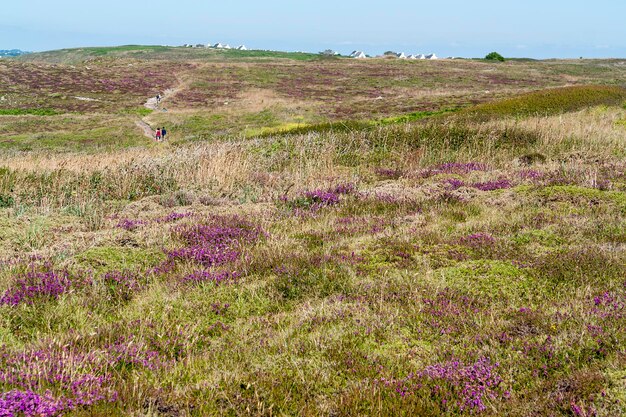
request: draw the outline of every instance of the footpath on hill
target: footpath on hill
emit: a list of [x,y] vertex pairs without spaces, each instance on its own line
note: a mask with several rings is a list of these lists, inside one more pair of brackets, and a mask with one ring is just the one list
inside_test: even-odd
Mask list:
[[[145,136],[151,139],[154,139],[155,133],[154,129],[150,125],[147,121],[146,122],[147,116],[137,121],[134,124],[142,130]],[[143,106],[149,109],[155,111],[159,110],[159,103],[155,97],[149,98]],[[176,92],[176,89],[166,89],[161,96],[161,101],[166,99]]]
[[142,120],[137,120],[135,123],[136,126],[140,128],[143,132],[145,136],[151,139],[154,139],[154,132],[152,128],[149,124]]
[[[155,136],[155,131],[148,121],[147,122],[147,116],[141,119],[136,121],[135,125],[142,130],[145,136],[153,140]],[[161,95],[161,102],[167,99],[178,92],[181,88],[182,90],[184,84],[181,79],[177,77],[179,84],[174,88],[166,89]],[[156,111],[160,110],[160,102],[158,102],[156,96],[148,98],[146,102],[144,103],[144,107],[151,110]]]

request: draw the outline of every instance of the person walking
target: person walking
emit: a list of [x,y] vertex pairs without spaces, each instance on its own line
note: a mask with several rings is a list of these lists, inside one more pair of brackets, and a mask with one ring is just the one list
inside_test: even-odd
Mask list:
[[165,140],[166,139],[167,131],[164,126],[163,128],[162,126],[161,131],[161,135],[163,140]]
[[160,104],[161,98],[160,94],[157,94],[156,97],[156,101],[157,105]]
[[160,128],[157,128],[155,135],[156,142],[161,141],[162,135],[162,133]]

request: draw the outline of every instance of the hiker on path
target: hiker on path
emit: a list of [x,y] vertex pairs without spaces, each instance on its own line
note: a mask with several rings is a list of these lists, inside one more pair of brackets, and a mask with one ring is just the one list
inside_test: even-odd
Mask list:
[[161,131],[161,135],[163,140],[167,139],[166,138],[167,132],[164,126],[163,128],[162,126]]
[[159,104],[160,104],[161,98],[160,94],[157,94],[156,97],[156,103]]
[[162,135],[161,129],[159,127],[156,131],[155,137],[156,141],[161,141]]

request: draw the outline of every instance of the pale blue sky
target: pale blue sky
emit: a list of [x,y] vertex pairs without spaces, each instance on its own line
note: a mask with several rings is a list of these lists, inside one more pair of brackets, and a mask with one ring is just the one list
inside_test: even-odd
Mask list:
[[543,58],[554,57],[626,57],[626,0],[528,0],[505,3],[501,0],[457,0],[421,1],[399,0],[376,1],[364,0],[321,0],[313,1],[279,0],[253,1],[233,0],[217,2],[184,0],[106,0],[4,0],[8,3],[0,6],[0,49],[17,48],[38,51],[68,47],[132,44],[169,44],[220,42],[265,49],[316,51],[331,48],[346,53],[359,49],[371,54],[392,50],[417,53],[474,57],[496,50],[507,56]]

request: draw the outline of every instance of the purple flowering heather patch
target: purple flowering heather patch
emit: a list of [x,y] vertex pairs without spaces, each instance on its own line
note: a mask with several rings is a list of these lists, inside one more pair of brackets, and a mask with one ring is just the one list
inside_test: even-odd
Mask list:
[[444,181],[445,186],[446,185],[453,190],[456,190],[464,186],[465,186],[465,182],[459,179],[448,179]]
[[369,216],[365,216],[361,217],[341,217],[335,220],[335,226],[334,230],[335,234],[353,236],[360,234],[374,234],[379,233],[391,224],[391,220],[382,216],[377,217]]
[[118,365],[112,351],[107,350],[83,353],[69,345],[48,344],[41,349],[22,352],[10,352],[4,349],[0,350],[0,383],[13,386],[13,390],[0,394],[0,416],[56,416],[80,408],[88,407],[101,402],[116,402],[118,394],[111,386],[111,378],[107,370]]
[[194,212],[188,212],[182,213],[172,212],[166,216],[159,218],[158,218],[154,221],[157,223],[167,223],[172,222],[177,220],[194,216]]
[[483,357],[473,363],[467,364],[458,359],[452,359],[448,361],[428,366],[420,372],[410,374],[401,380],[381,378],[379,382],[385,386],[394,390],[399,396],[404,397],[428,390],[432,398],[439,401],[443,409],[447,411],[480,412],[487,410],[487,401],[490,401],[507,398],[510,394],[502,388],[503,378],[497,373],[498,363],[492,363],[489,358]]
[[323,206],[330,206],[335,205],[339,203],[339,194],[331,191],[315,190],[305,192],[304,197],[309,200],[312,206],[316,205]]
[[382,168],[383,167],[379,168],[376,168],[375,171],[376,175],[383,179],[398,179],[404,175],[404,173],[402,170],[398,169]]
[[510,181],[506,179],[498,179],[500,180],[477,183],[473,183],[471,187],[484,191],[492,191],[502,189],[507,189],[513,187]]
[[496,240],[493,236],[487,233],[474,233],[476,234],[471,234],[460,239],[460,243],[466,246],[474,248],[480,248],[495,245]]
[[90,278],[79,278],[71,277],[67,270],[55,270],[49,263],[41,267],[30,265],[28,271],[18,276],[14,283],[0,298],[0,305],[7,305],[16,306],[22,303],[32,304],[35,300],[56,299],[61,295],[69,290],[74,286],[81,286],[87,284]]
[[600,319],[621,320],[626,319],[626,293],[611,292],[607,291],[597,296],[593,297],[593,305],[590,310],[590,313],[594,316]]
[[24,391],[18,390],[11,390],[0,395],[0,416],[7,417],[19,416],[21,415],[29,417],[39,416],[43,417],[56,416],[60,414],[68,408],[63,400],[55,399],[48,390],[43,396],[29,390]]
[[328,207],[338,205],[340,202],[340,196],[352,194],[356,191],[356,186],[351,183],[347,183],[338,185],[327,190],[318,189],[316,190],[306,191],[292,199],[289,199],[285,196],[281,197],[281,201],[294,210],[299,214],[303,214],[301,210],[306,210],[311,212],[315,212],[324,207]]
[[196,224],[180,226],[174,229],[174,234],[186,244],[183,248],[167,252],[168,257],[173,260],[186,260],[196,262],[206,267],[219,266],[237,260],[241,254],[242,247],[246,244],[251,244],[260,238],[263,233],[261,229],[244,219],[237,217],[214,217],[206,224]]
[[488,170],[487,165],[481,163],[473,162],[461,163],[453,162],[441,164],[435,168],[441,172],[450,173],[468,173],[474,171],[484,171]]
[[518,174],[521,179],[529,180],[534,182],[539,180],[543,178],[544,177],[544,173],[534,170],[523,170],[518,173]]
[[130,219],[123,219],[118,222],[118,223],[116,227],[129,231],[131,231],[135,230],[141,226],[143,226],[147,224],[147,222],[142,220]]
[[490,170],[488,166],[484,164],[475,162],[460,163],[456,162],[449,162],[433,167],[423,170],[419,173],[419,177],[426,178],[441,174],[467,174],[474,171],[485,171]]
[[467,365],[456,359],[441,363],[429,366],[422,372],[422,376],[427,377],[433,381],[445,383],[449,384],[457,394],[456,403],[460,410],[471,410],[482,411],[486,410],[485,400],[489,399],[493,400],[499,397],[498,389],[503,379],[497,374],[496,370],[499,366],[499,363],[492,364],[488,358],[480,358],[477,362]]
[[135,340],[134,336],[120,339],[114,343],[110,344],[105,347],[105,356],[108,366],[119,369],[124,367],[129,368],[142,368],[154,370],[164,367],[167,363],[156,351],[150,349],[142,342]]
[[344,183],[334,186],[330,191],[336,194],[342,195],[346,195],[353,194],[356,190],[356,185],[353,183]]
[[465,295],[449,288],[447,288],[433,296],[422,299],[424,305],[422,312],[425,317],[425,323],[433,330],[442,335],[449,335],[458,333],[466,328],[475,326],[475,320],[482,312],[482,308],[478,300]]
[[103,278],[103,281],[107,286],[111,295],[117,298],[120,298],[124,300],[130,300],[134,293],[144,288],[147,284],[146,276],[136,272],[128,271],[113,271],[105,274]]

